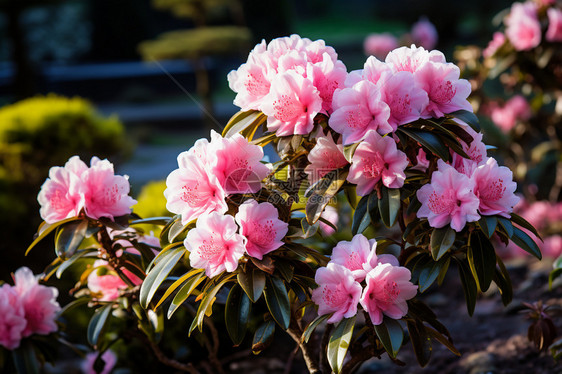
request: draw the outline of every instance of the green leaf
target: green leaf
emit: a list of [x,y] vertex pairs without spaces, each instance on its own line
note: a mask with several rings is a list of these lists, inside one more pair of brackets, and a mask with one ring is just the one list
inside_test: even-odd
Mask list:
[[542,259],[542,255],[539,248],[532,238],[523,231],[516,227],[514,227],[514,233],[511,238],[513,242],[521,248],[534,256],[540,260]]
[[271,142],[275,139],[277,138],[277,137],[276,133],[270,133],[268,132],[259,138],[251,141],[251,144],[256,145],[263,147]]
[[308,198],[305,209],[306,217],[309,224],[312,225],[317,222],[325,207],[330,201],[339,191],[345,182],[349,171],[348,166],[343,168],[337,169],[329,172],[322,178],[312,186],[309,189],[305,194]]
[[246,272],[240,271],[237,276],[238,282],[243,289],[250,300],[254,303],[260,298],[263,291],[265,287],[265,283],[266,279],[265,273],[258,269],[253,268]]
[[540,239],[542,240],[541,236],[540,235],[534,226],[533,226],[527,221],[522,217],[514,213],[511,213],[511,221],[524,228],[530,231],[536,236]]
[[335,374],[340,373],[343,366],[344,359],[350,344],[356,320],[356,316],[349,318],[345,318],[338,323],[330,335],[327,350],[327,358],[331,368]]
[[251,110],[249,111],[240,111],[231,117],[231,118],[227,123],[224,129],[223,128],[222,136],[226,138],[231,137],[236,134],[244,131],[248,129],[257,128],[260,124],[264,123],[267,118],[262,112],[258,111]]
[[355,235],[359,233],[363,233],[371,223],[371,219],[368,211],[368,207],[369,195],[362,197],[357,206],[353,215],[352,228],[352,234]]
[[57,256],[64,260],[65,259],[72,257],[81,244],[85,237],[88,226],[88,221],[83,220],[76,222],[72,222],[58,227],[55,236],[55,249]]
[[266,280],[266,286],[264,292],[264,294],[267,306],[271,314],[277,323],[285,330],[289,327],[291,315],[289,297],[283,281],[280,278],[268,276]]
[[556,268],[558,269],[554,269],[549,275],[549,289],[552,290],[552,287],[553,281],[561,275],[562,275],[562,268]]
[[452,341],[439,332],[428,326],[424,326],[428,334],[446,347],[454,354],[458,356],[461,356],[461,354],[452,343]]
[[34,247],[43,239],[49,234],[57,228],[70,222],[74,221],[83,220],[83,217],[73,217],[57,222],[52,224],[48,224],[44,222],[39,226],[39,230],[38,235],[27,249],[24,255],[27,255],[31,250]]
[[383,186],[381,189],[381,198],[378,202],[378,206],[380,213],[382,222],[389,228],[393,226],[396,220],[397,215],[400,208],[401,203],[400,196],[400,189],[390,189]]
[[351,163],[353,154],[360,143],[361,142],[359,142],[344,146],[343,151],[344,156],[349,163]]
[[479,219],[479,224],[481,228],[483,233],[489,238],[491,238],[494,233],[498,223],[496,216],[482,216],[480,220]]
[[255,331],[252,343],[252,351],[254,354],[258,354],[269,346],[273,340],[275,329],[275,322],[272,320],[268,320],[260,325]]
[[434,134],[426,131],[403,127],[399,127],[397,132],[401,132],[407,135],[414,140],[426,148],[431,152],[437,156],[445,161],[450,161],[450,156],[449,149],[441,139],[441,138]]
[[87,330],[87,339],[90,344],[95,347],[98,343],[101,334],[110,314],[112,310],[112,304],[109,304],[97,309],[94,314],[90,320]]
[[17,373],[22,374],[38,374],[41,372],[37,358],[32,343],[28,340],[24,340],[18,348],[12,351],[13,360]]
[[497,286],[499,290],[501,295],[502,303],[506,306],[512,301],[513,297],[513,292],[511,280],[507,271],[505,267],[498,257],[498,263],[499,267],[495,268],[494,275],[493,279]]
[[213,304],[217,293],[227,282],[231,281],[234,276],[233,274],[230,274],[203,296],[195,317],[193,321],[189,331],[189,336],[191,333],[197,326],[202,333],[204,317],[211,314],[211,309]]
[[204,272],[200,272],[195,276],[185,281],[174,297],[168,309],[167,317],[169,320],[182,303],[184,303],[195,290],[198,285],[206,279],[207,279]]
[[416,358],[421,367],[425,367],[429,361],[431,356],[432,351],[432,347],[431,340],[427,333],[426,328],[420,320],[416,320],[414,321],[408,321],[407,324],[409,335]]
[[401,346],[403,341],[404,335],[402,327],[398,321],[387,317],[385,317],[382,323],[374,326],[377,336],[381,342],[387,352],[391,357],[395,358]]
[[434,229],[431,235],[430,243],[431,251],[433,257],[436,261],[440,259],[453,245],[455,241],[456,237],[456,231],[449,226],[446,227]]
[[140,303],[143,308],[147,308],[155,293],[167,277],[168,275],[186,252],[185,248],[177,248],[170,250],[163,254],[159,262],[148,272],[146,277],[141,286],[140,293]]
[[330,318],[333,314],[334,313],[328,313],[330,314],[326,314],[316,317],[305,329],[302,336],[302,340],[307,344],[314,331],[321,323]]
[[168,224],[172,219],[172,217],[152,217],[144,219],[139,219],[131,221],[129,225],[131,226],[136,225],[145,224],[163,226]]
[[251,302],[246,294],[238,284],[235,284],[230,291],[227,300],[225,308],[225,322],[227,331],[234,345],[236,346],[240,345],[244,338],[247,328],[251,306]]
[[478,118],[474,113],[466,110],[460,110],[450,113],[450,115],[461,120],[465,122],[473,128],[476,132],[480,132],[481,130]]
[[479,232],[473,232],[471,236],[470,244],[467,251],[467,260],[471,271],[479,289],[484,292],[488,289],[493,278],[496,267],[496,256],[493,245],[485,235]]
[[503,217],[499,216],[497,216],[498,223],[500,224],[500,225],[504,230],[509,238],[511,238],[512,237],[514,232],[513,227],[513,225],[511,221]]
[[203,269],[193,269],[183,275],[168,287],[164,294],[153,308],[156,309],[179,287],[182,286],[190,280],[203,272]]
[[91,253],[97,253],[97,249],[93,248],[88,248],[90,249],[86,249],[78,251],[71,257],[63,262],[58,268],[56,272],[56,276],[59,280],[60,279],[64,271],[67,269],[79,259]]
[[[448,257],[438,260],[440,261],[434,261],[430,258],[426,261],[421,270],[419,274],[418,279],[419,291],[422,293],[426,291],[435,281],[438,277],[443,267],[450,258]],[[417,267],[420,265],[416,265],[416,269]]]
[[477,285],[475,280],[472,275],[472,274],[468,265],[465,261],[457,260],[459,272],[467,306],[468,313],[471,317],[473,315],[475,307],[477,295]]

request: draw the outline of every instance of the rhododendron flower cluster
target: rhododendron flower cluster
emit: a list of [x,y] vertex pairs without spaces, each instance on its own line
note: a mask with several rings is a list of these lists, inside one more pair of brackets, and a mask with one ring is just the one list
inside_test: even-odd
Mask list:
[[22,339],[33,334],[46,335],[57,330],[56,317],[61,308],[56,299],[59,291],[53,287],[47,287],[40,284],[29,268],[23,267],[14,272],[14,287],[4,283],[0,289],[0,345],[11,350],[18,348]]
[[279,136],[310,133],[313,127],[313,120],[317,113],[331,113],[333,90],[342,86],[347,73],[345,65],[338,59],[334,49],[325,45],[323,40],[312,41],[297,35],[275,39],[267,45],[264,40],[254,48],[248,57],[248,61],[237,70],[229,73],[228,78],[231,89],[237,93],[234,103],[243,110],[260,110],[268,116],[267,123],[268,129],[275,132]]
[[399,319],[406,315],[408,310],[406,301],[414,297],[417,293],[417,287],[410,282],[411,274],[407,268],[399,266],[398,260],[392,255],[387,254],[377,255],[376,250],[377,243],[375,239],[368,240],[362,233],[353,237],[351,241],[341,241],[333,249],[331,260],[326,266],[317,270],[315,278],[318,288],[312,291],[312,299],[318,306],[318,315],[333,313],[326,322],[331,323],[337,323],[343,319],[355,316],[359,304],[368,313],[373,324],[380,325],[385,315],[393,319]]
[[108,161],[93,157],[89,168],[77,155],[70,158],[64,167],[54,167],[50,169],[48,178],[43,185],[37,199],[41,206],[40,213],[42,218],[48,223],[54,223],[61,220],[77,216],[84,210],[85,215],[93,219],[104,217],[112,219],[130,213],[132,205],[136,204],[135,200],[128,196],[130,188],[127,176],[114,175],[113,164]]
[[521,95],[516,95],[510,99],[502,106],[497,105],[496,103],[491,103],[488,109],[488,111],[493,122],[503,131],[507,133],[520,121],[525,121],[529,119],[532,114],[530,106],[526,99]]

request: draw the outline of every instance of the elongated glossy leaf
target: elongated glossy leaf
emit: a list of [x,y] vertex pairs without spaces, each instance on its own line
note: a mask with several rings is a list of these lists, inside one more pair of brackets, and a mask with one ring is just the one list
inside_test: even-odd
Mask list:
[[476,132],[480,132],[481,129],[480,126],[478,118],[475,114],[466,110],[459,110],[454,112],[450,113],[450,115],[461,120],[465,122],[473,128]]
[[189,297],[194,292],[198,285],[206,279],[205,274],[202,272],[185,281],[174,297],[168,309],[167,318],[170,319],[175,312]]
[[473,232],[470,245],[467,251],[467,258],[469,266],[478,287],[484,293],[488,288],[493,278],[496,267],[496,255],[492,244],[486,236],[487,235],[477,232]]
[[382,222],[388,227],[392,227],[394,224],[401,204],[400,195],[400,189],[390,189],[386,187],[381,187],[381,198],[378,202],[378,206],[380,213]]
[[25,253],[26,256],[33,247],[34,247],[42,240],[53,231],[59,227],[73,221],[83,220],[83,217],[72,217],[52,224],[48,224],[44,222],[40,225],[39,229],[39,233],[38,235],[27,249]]
[[532,226],[529,222],[519,215],[515,214],[516,213],[511,213],[511,221],[524,228],[530,231],[536,236],[540,239],[542,240],[541,236],[540,235],[534,226]]
[[480,220],[479,219],[479,224],[481,228],[483,233],[489,238],[491,238],[494,233],[498,223],[496,216],[482,216]]
[[108,304],[96,310],[94,314],[90,320],[87,330],[87,339],[90,344],[95,347],[98,344],[99,338],[107,321],[112,309],[112,304]]
[[458,356],[461,356],[461,354],[456,348],[453,344],[451,340],[446,337],[439,332],[428,326],[425,326],[428,335],[432,337],[442,344],[454,354]]
[[450,155],[448,147],[445,144],[439,137],[432,133],[411,128],[399,127],[397,131],[404,133],[426,148],[434,154],[445,161],[450,161]]
[[334,313],[330,313],[328,314],[322,315],[315,318],[305,329],[303,333],[302,340],[307,344],[314,331],[320,324],[330,318],[333,314]]
[[305,195],[308,197],[305,210],[307,222],[312,226],[319,218],[325,207],[330,201],[339,191],[345,182],[349,170],[348,167],[334,170],[328,173],[310,188]]
[[403,341],[404,335],[402,327],[398,321],[390,318],[385,317],[382,323],[374,326],[377,336],[383,345],[385,349],[389,355],[395,358],[401,346]]
[[513,295],[512,288],[510,280],[505,278],[504,274],[497,267],[494,272],[494,277],[493,279],[497,286],[500,292],[502,303],[506,306],[512,301]]
[[353,154],[360,143],[361,142],[356,142],[358,143],[352,143],[354,144],[344,146],[343,152],[344,156],[349,163],[351,163]]
[[[419,291],[423,293],[433,284],[439,275],[442,268],[445,264],[450,258],[443,258],[438,261],[434,261],[428,257],[428,261],[426,261],[419,273],[418,279]],[[418,265],[415,266],[418,267]]]
[[19,347],[12,352],[13,361],[18,374],[37,374],[41,373],[38,360],[31,342],[24,340]]
[[457,261],[459,272],[467,306],[468,313],[471,317],[473,315],[475,307],[477,295],[477,285],[475,280],[473,277],[469,267],[467,263],[461,260]]
[[514,227],[514,233],[511,239],[517,245],[521,248],[534,256],[540,260],[543,257],[539,248],[532,238],[523,231],[516,227]]
[[362,197],[357,205],[357,207],[353,215],[352,228],[352,234],[355,235],[359,233],[363,233],[371,223],[371,219],[368,211],[368,207],[369,195]]
[[211,314],[209,310],[214,302],[216,295],[221,288],[228,282],[231,281],[234,275],[229,275],[223,279],[220,283],[216,284],[212,289],[205,294],[202,299],[193,322],[191,326],[189,332],[189,336],[197,326],[202,333],[204,317]]
[[254,354],[258,354],[269,346],[273,340],[275,329],[275,322],[272,320],[268,320],[259,326],[255,331],[252,343],[252,351]]
[[497,216],[498,223],[500,224],[500,225],[504,230],[509,238],[511,238],[512,237],[514,232],[513,227],[513,225],[510,220],[500,216]]
[[267,306],[272,316],[279,325],[285,330],[289,327],[291,315],[290,304],[286,288],[283,281],[280,278],[269,276],[266,281],[266,286],[264,292],[264,294]]
[[227,299],[225,310],[225,322],[227,331],[234,345],[237,346],[242,342],[246,333],[248,324],[251,306],[251,301],[239,285],[235,284],[231,289]]
[[446,227],[434,229],[431,235],[430,243],[431,251],[433,257],[436,261],[440,259],[453,245],[455,241],[456,237],[456,231],[449,226]]
[[72,222],[58,227],[55,236],[55,248],[57,256],[64,260],[72,257],[81,244],[85,237],[88,226],[88,221],[84,220]]
[[153,217],[142,219],[134,220],[130,222],[130,226],[143,224],[156,225],[163,226],[169,223],[172,218],[173,217],[166,217],[162,216],[164,217]]
[[350,318],[346,318],[339,322],[330,335],[327,351],[327,358],[331,368],[335,374],[340,373],[343,366],[344,359],[350,344],[356,320],[356,316]]
[[416,356],[417,360],[421,367],[425,367],[429,361],[431,356],[432,351],[432,347],[431,340],[427,333],[425,327],[421,321],[415,319],[415,322],[409,321],[407,323],[410,339],[412,343],[413,349]]
[[265,287],[265,283],[266,279],[265,273],[258,269],[252,269],[247,272],[239,272],[237,276],[238,282],[250,300],[254,303],[260,298],[263,291]]
[[97,253],[97,249],[93,248],[88,248],[90,249],[86,249],[78,251],[71,257],[62,263],[58,268],[56,272],[56,276],[59,280],[60,279],[64,271],[67,269],[79,259],[86,256],[91,253]]
[[233,115],[224,128],[222,134],[223,137],[230,137],[238,133],[251,126],[263,116],[265,116],[262,112],[252,110],[248,111],[240,111]]
[[203,272],[203,269],[193,269],[183,275],[175,281],[168,288],[160,299],[154,307],[156,309],[174,292],[177,288],[183,285],[190,279],[195,277]]
[[277,138],[277,135],[274,133],[267,133],[265,134],[259,138],[255,139],[251,141],[252,144],[257,145],[263,147],[268,144],[272,141]]
[[160,261],[151,270],[147,275],[141,286],[140,295],[140,302],[144,309],[147,307],[155,293],[171,271],[186,252],[185,247],[170,250],[164,254]]

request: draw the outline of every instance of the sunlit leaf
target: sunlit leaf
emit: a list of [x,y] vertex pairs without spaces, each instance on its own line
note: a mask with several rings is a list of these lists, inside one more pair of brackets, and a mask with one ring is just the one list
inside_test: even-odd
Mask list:
[[165,253],[158,263],[148,272],[146,277],[141,286],[140,295],[140,302],[144,309],[147,307],[155,293],[168,275],[186,252],[185,248],[176,248]]
[[514,243],[521,248],[534,256],[540,260],[542,259],[542,255],[539,248],[532,238],[523,231],[516,227],[514,227],[514,233],[511,238]]
[[449,226],[434,229],[431,235],[430,243],[431,251],[433,257],[436,261],[440,259],[453,245],[455,241],[456,237],[456,231]]
[[330,335],[327,350],[327,358],[331,368],[335,374],[340,373],[343,366],[344,359],[350,344],[356,320],[356,316],[349,318],[345,318],[338,323]]
[[52,224],[42,223],[39,229],[40,230],[38,235],[27,249],[24,255],[27,255],[31,249],[37,245],[37,244],[54,230],[61,226],[74,221],[83,220],[83,217],[72,217]]
[[385,349],[389,355],[395,358],[398,352],[402,345],[404,335],[402,327],[398,321],[384,316],[384,319],[382,323],[374,326],[377,336],[383,345]]
[[193,277],[186,280],[182,285],[174,297],[168,309],[167,318],[170,319],[175,312],[194,292],[199,284],[200,284],[206,279],[207,279],[204,272],[201,272]]
[[307,326],[303,333],[302,340],[307,344],[314,331],[320,324],[330,318],[333,314],[334,313],[328,313],[330,314],[325,314],[317,317]]
[[65,224],[58,227],[55,236],[55,248],[57,256],[64,260],[65,259],[72,257],[81,244],[85,237],[88,226],[88,221],[84,220]]
[[97,309],[91,319],[88,325],[87,332],[87,339],[90,344],[95,347],[98,343],[101,334],[106,324],[111,312],[112,308],[112,304],[109,304]]

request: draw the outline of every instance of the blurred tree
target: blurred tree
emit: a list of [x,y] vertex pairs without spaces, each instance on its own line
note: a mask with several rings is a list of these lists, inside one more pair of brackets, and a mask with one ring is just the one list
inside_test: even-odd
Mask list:
[[60,2],[63,0],[0,0],[0,11],[6,15],[8,27],[7,34],[12,43],[11,50],[12,61],[15,72],[12,83],[14,95],[16,99],[22,99],[31,96],[36,93],[35,79],[36,75],[30,62],[25,39],[25,32],[21,26],[20,21],[21,15],[25,9],[35,6],[46,5]]
[[179,18],[191,20],[195,27],[191,29],[168,32],[161,34],[154,40],[142,42],[139,46],[139,50],[145,60],[150,61],[156,61],[166,59],[187,59],[192,61],[195,69],[197,92],[205,111],[205,122],[209,128],[215,128],[214,114],[208,68],[204,57],[232,55],[242,53],[247,53],[251,44],[251,31],[246,27],[242,5],[238,0],[153,0],[154,7],[161,10],[167,10]]

